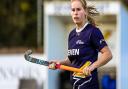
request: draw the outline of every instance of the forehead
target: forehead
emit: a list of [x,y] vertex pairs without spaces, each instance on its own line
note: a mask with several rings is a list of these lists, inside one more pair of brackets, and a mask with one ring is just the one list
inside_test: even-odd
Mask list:
[[78,0],[74,0],[76,1],[72,1],[71,4],[71,8],[82,8],[82,3]]

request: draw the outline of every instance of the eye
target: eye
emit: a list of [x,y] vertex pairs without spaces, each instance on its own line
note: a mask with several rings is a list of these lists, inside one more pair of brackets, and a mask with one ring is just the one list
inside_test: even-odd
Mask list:
[[82,8],[77,8],[77,11],[80,11],[81,9]]
[[75,10],[73,7],[72,9],[73,13]]

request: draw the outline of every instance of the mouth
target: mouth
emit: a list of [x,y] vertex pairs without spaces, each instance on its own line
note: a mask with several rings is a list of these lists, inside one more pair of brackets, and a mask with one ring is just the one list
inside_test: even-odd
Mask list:
[[78,17],[74,17],[74,20],[78,20],[80,18]]
[[75,17],[73,18],[75,22],[78,21],[79,21],[79,17]]

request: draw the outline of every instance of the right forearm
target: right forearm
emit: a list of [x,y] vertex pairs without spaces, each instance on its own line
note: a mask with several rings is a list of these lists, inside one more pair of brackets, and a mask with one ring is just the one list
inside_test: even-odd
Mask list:
[[70,65],[71,63],[69,59],[67,58],[65,59],[61,61],[60,60],[60,64],[65,65]]

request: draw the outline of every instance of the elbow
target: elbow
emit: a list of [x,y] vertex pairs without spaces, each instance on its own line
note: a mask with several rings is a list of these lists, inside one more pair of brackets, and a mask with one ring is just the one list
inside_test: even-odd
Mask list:
[[110,61],[113,57],[112,53],[110,51],[109,55],[109,59]]

